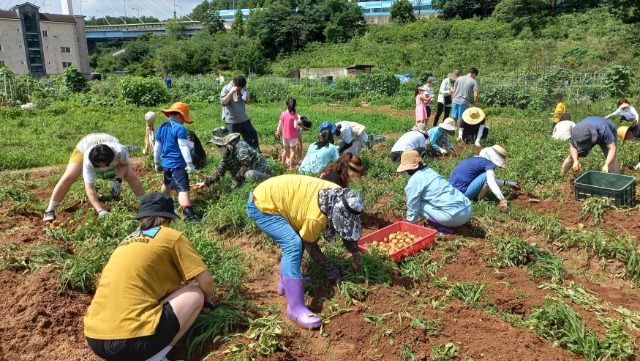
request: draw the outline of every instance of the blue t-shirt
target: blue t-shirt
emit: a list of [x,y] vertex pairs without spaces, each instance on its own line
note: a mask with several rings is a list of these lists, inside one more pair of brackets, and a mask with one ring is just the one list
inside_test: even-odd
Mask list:
[[[597,116],[589,116],[584,119],[576,124],[573,131],[586,124],[593,126],[596,130],[598,135],[597,140],[593,145],[602,145],[606,146],[616,142],[616,138],[617,130],[614,124],[609,121],[603,117]],[[575,146],[576,145],[572,136],[570,140],[571,144]]]
[[335,145],[331,144],[321,148],[317,148],[317,143],[312,143],[309,147],[306,155],[299,168],[299,172],[303,174],[317,173],[329,163],[338,159],[339,155],[338,149]]
[[495,164],[484,157],[474,156],[475,157],[468,158],[462,161],[455,167],[450,176],[449,183],[461,192],[464,193],[473,180],[483,173],[484,173],[488,170],[495,170]]
[[178,139],[182,139],[187,140],[187,130],[183,125],[172,119],[167,119],[157,128],[155,140],[162,144],[161,154],[162,166],[163,168],[168,169],[185,168],[187,164],[183,157],[178,143]]

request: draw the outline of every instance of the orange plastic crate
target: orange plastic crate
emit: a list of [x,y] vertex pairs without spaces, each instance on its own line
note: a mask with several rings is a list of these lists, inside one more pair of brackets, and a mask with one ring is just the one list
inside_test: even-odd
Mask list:
[[400,232],[408,232],[416,236],[422,237],[411,244],[401,249],[390,255],[391,258],[396,262],[398,262],[409,256],[414,254],[428,247],[434,242],[436,230],[417,225],[404,221],[399,221],[361,238],[358,242],[359,247],[362,252],[365,253],[369,252],[369,248],[365,245],[374,241],[381,241],[386,237],[393,233]]

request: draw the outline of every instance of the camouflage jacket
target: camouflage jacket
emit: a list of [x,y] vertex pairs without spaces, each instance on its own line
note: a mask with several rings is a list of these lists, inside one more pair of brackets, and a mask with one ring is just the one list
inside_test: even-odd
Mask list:
[[263,157],[253,148],[247,143],[243,141],[238,141],[232,151],[227,151],[223,156],[218,167],[204,183],[207,187],[217,181],[223,176],[226,171],[229,171],[232,177],[237,181],[241,183],[244,179],[245,173],[250,170],[255,170],[263,172],[273,177],[274,172]]

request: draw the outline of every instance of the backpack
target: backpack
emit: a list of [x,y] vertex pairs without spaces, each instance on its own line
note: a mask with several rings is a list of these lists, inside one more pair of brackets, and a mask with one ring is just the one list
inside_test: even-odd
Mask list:
[[196,169],[202,169],[206,164],[206,160],[207,156],[199,138],[197,137],[196,133],[191,130],[187,130],[187,139],[192,142],[193,142],[194,146],[191,150],[191,155],[193,163]]

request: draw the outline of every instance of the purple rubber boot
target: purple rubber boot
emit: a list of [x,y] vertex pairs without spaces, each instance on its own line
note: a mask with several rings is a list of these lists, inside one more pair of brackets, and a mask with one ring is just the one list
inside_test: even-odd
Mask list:
[[452,234],[454,233],[454,229],[449,227],[444,226],[439,223],[433,218],[430,215],[427,220],[428,223],[436,228],[437,232],[441,234]]
[[308,329],[311,329],[321,327],[322,319],[314,315],[306,306],[304,302],[304,293],[303,278],[290,278],[282,277],[285,293],[287,300],[287,316],[302,326]]

